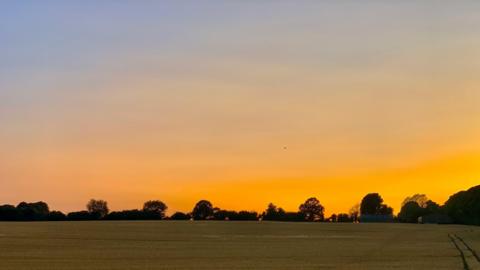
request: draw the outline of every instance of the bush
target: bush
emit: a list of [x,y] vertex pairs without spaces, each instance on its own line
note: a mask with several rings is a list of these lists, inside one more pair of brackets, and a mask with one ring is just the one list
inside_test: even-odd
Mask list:
[[190,220],[191,218],[192,217],[188,214],[186,214],[181,212],[177,212],[173,214],[170,218],[172,220]]
[[79,212],[74,212],[68,213],[67,218],[67,220],[72,221],[82,221],[93,220],[98,219],[98,217],[91,214],[90,212],[86,211],[77,211]]
[[144,220],[148,219],[148,214],[143,211],[137,210],[126,210],[122,211],[115,211],[108,214],[104,219],[109,220]]
[[63,221],[67,219],[66,215],[63,213],[59,211],[53,211],[48,214],[47,220],[52,221]]
[[17,220],[18,216],[18,212],[15,206],[11,205],[3,205],[1,206],[0,207],[0,221],[13,221]]

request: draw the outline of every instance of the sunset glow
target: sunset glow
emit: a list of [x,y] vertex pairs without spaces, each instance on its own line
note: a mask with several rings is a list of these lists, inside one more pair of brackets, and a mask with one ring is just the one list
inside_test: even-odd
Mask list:
[[447,2],[435,8],[425,3],[333,2],[276,3],[272,1],[207,2],[200,6],[164,1],[146,1],[140,6],[127,1],[29,2],[0,3],[0,204],[45,200],[51,208],[66,211],[82,209],[90,198],[106,199],[112,209],[139,209],[145,200],[160,199],[168,205],[169,211],[190,211],[197,200],[208,198],[216,207],[262,211],[270,201],[288,210],[296,210],[305,199],[316,196],[329,213],[346,212],[368,192],[378,192],[397,213],[404,198],[415,193],[422,193],[442,204],[452,193],[480,184],[480,3],[454,5]]

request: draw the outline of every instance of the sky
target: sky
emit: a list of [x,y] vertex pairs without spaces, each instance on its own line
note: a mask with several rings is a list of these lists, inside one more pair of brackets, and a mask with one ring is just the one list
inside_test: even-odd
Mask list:
[[398,212],[404,198],[420,192],[441,204],[453,193],[480,184],[480,1],[262,1],[1,1],[0,6],[0,204],[44,200],[54,209],[65,211],[82,210],[89,198],[106,199],[113,210],[140,208],[145,200],[159,199],[167,203],[170,211],[190,211],[197,200],[206,199],[221,208],[263,211],[270,201],[292,212],[309,197],[317,197],[329,213],[346,212],[367,193],[377,192]]

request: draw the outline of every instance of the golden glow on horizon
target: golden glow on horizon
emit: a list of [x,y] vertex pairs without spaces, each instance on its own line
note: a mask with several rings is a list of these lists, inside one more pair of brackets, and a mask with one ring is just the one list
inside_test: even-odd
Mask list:
[[[54,199],[48,202],[54,207],[64,210],[76,210],[83,207],[85,198],[95,197],[107,199],[113,209],[139,208],[145,200],[158,198],[163,200],[170,206],[169,213],[177,210],[190,211],[195,202],[201,199],[211,200],[215,206],[230,209],[240,210],[244,209],[262,211],[270,201],[287,210],[295,210],[302,201],[311,196],[316,196],[326,208],[327,213],[346,212],[366,194],[370,192],[379,192],[388,204],[398,211],[401,203],[405,197],[417,193],[424,193],[437,202],[442,203],[452,194],[478,184],[480,161],[480,153],[470,153],[422,163],[408,167],[343,173],[339,171],[334,175],[313,177],[300,174],[296,179],[292,173],[289,178],[281,175],[289,175],[273,165],[270,174],[279,176],[256,178],[258,171],[240,170],[232,174],[229,170],[210,173],[205,169],[204,176],[197,170],[181,174],[174,172],[168,176],[168,170],[163,172],[155,171],[156,166],[152,164],[148,165],[141,161],[135,164],[129,164],[111,157],[102,162],[95,160],[90,161],[93,166],[86,170],[85,162],[80,169],[73,164],[79,161],[78,157],[69,161],[74,163],[68,164],[58,160],[45,161],[31,172],[23,172],[23,177],[39,176],[39,181],[30,186],[31,194],[26,193],[26,198],[37,200],[50,197]],[[53,194],[47,183],[47,179],[61,179]],[[73,202],[69,208],[57,207],[63,202]],[[86,179],[83,181],[68,181],[71,179]],[[222,178],[222,175],[230,175],[231,179]],[[75,200],[71,200],[71,194],[75,194]],[[180,175],[184,178],[174,179]]]

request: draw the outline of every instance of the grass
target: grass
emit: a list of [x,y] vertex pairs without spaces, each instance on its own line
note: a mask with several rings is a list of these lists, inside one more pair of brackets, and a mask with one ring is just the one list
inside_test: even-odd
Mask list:
[[114,222],[48,222],[26,223],[0,223],[0,269],[66,269],[270,269],[315,269],[324,268],[347,269],[464,269],[459,253],[448,237],[449,234],[459,234],[473,249],[480,248],[480,227],[403,224],[343,224],[309,223],[244,222],[141,221],[137,222]]

